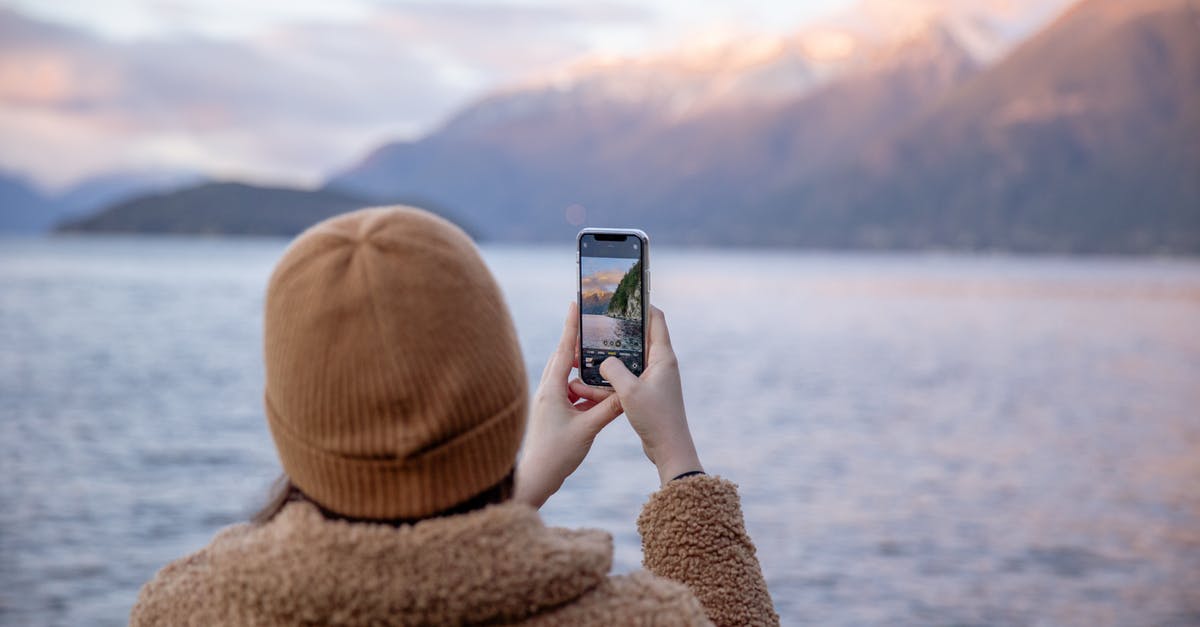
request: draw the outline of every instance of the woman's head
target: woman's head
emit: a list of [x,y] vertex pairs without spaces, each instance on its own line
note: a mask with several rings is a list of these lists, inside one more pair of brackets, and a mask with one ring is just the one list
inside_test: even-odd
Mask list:
[[455,226],[427,212],[409,208],[367,209],[335,217],[310,228],[289,247],[270,279],[265,309],[266,414],[286,474],[306,496],[327,510],[354,519],[414,519],[449,510],[498,485],[511,471],[522,436],[527,405],[527,383],[515,330],[499,290],[469,237]]

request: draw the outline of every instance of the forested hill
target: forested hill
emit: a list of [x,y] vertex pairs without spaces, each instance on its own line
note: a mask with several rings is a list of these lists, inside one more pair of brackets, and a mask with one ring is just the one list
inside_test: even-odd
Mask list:
[[638,319],[642,317],[641,261],[637,261],[622,278],[614,292],[607,309],[607,315],[627,319]]

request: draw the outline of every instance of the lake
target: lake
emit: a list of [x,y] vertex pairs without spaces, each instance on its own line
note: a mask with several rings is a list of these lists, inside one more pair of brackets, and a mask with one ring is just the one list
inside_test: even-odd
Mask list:
[[[656,248],[653,302],[665,310],[681,364],[690,423],[705,467],[740,484],[746,519],[784,624],[861,625],[1200,625],[1200,263],[1180,260],[716,251]],[[262,413],[261,309],[265,283],[284,240],[133,238],[0,239],[0,624],[115,625],[123,623],[141,585],[168,561],[200,548],[223,526],[246,519],[279,469]],[[634,519],[658,479],[628,424],[619,420],[599,436],[587,462],[542,511],[549,524],[604,528],[615,536],[617,571],[636,569],[641,554]],[[483,251],[511,304],[531,378],[540,374],[574,294],[574,249],[488,246]]]
[[601,314],[582,314],[581,334],[583,338],[582,346],[586,349],[609,350],[620,350],[640,352],[642,348],[642,321],[617,318]]

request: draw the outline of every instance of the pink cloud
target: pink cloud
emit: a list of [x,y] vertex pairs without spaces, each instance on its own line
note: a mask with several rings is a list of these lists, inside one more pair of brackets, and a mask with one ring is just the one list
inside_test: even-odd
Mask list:
[[[190,33],[130,40],[107,40],[83,30],[40,21],[0,8],[0,125],[8,140],[0,150],[0,166],[33,173],[42,183],[61,184],[105,170],[182,165],[220,175],[314,184],[383,141],[422,134],[488,87],[585,52],[587,43],[564,26],[587,17],[589,13],[464,3],[384,5],[358,21],[288,22],[245,38],[215,39]],[[638,10],[623,16],[617,5],[601,5],[612,13],[608,19],[640,19]]]
[[625,273],[617,270],[606,270],[596,272],[582,277],[581,282],[581,286],[585,292],[594,290],[607,291],[612,291],[624,276]]

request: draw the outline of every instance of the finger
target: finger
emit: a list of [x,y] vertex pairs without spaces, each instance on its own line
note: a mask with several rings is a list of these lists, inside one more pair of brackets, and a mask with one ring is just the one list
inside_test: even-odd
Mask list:
[[581,412],[585,412],[596,406],[598,404],[594,401],[586,400],[581,401],[572,405],[577,410]]
[[568,401],[572,404],[577,403],[582,397],[577,393],[568,385],[567,393]]
[[543,369],[540,380],[539,386],[545,383],[551,371],[554,359],[555,353],[552,352],[550,356],[548,357]]
[[578,324],[577,303],[571,302],[568,307],[563,333],[557,348],[547,364],[542,381],[543,385],[548,383],[558,386],[563,386],[572,366],[572,358],[574,354],[576,341],[578,336]]
[[575,344],[573,368],[579,369],[580,355],[580,349],[579,344],[577,341]]
[[602,375],[612,386],[619,395],[628,394],[638,385],[638,378],[630,372],[621,360],[615,357],[609,357],[601,364],[600,369]]
[[664,312],[656,306],[650,306],[648,361],[652,358],[657,361],[665,354],[674,354]]
[[651,342],[669,347],[671,346],[671,340],[664,313],[660,308],[652,305],[650,309],[650,324],[649,333]]
[[580,398],[584,398],[595,401],[601,401],[615,393],[612,389],[589,386],[577,378],[571,380],[568,385],[569,392]]
[[612,395],[592,407],[581,417],[586,423],[593,436],[598,433],[618,416],[622,413],[623,409],[620,403],[619,395]]

